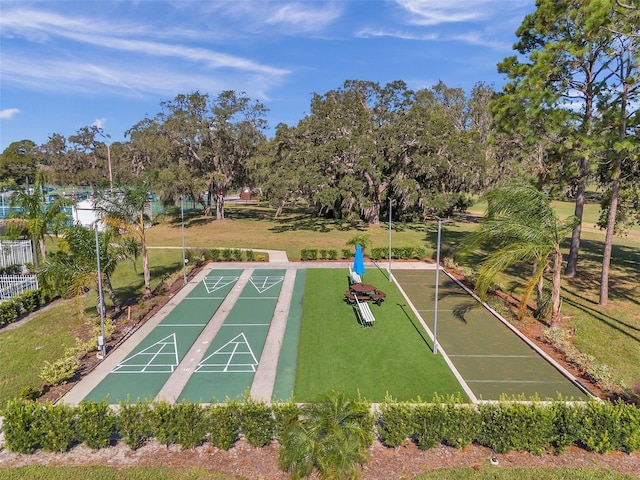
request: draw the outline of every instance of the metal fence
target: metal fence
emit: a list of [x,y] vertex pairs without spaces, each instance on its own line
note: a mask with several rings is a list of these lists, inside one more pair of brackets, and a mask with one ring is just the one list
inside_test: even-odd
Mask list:
[[33,253],[30,240],[14,241],[0,240],[0,267],[5,268],[12,265],[23,265],[33,262]]
[[7,275],[5,276],[0,276],[0,302],[6,301],[19,296],[28,291],[38,289],[38,281],[36,275]]

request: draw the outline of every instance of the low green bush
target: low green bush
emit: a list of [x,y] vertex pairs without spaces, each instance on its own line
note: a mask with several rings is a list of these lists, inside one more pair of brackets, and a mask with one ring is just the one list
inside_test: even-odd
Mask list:
[[233,249],[232,252],[232,257],[233,261],[237,261],[239,262],[243,260],[244,256],[244,254],[242,250],[238,249]]
[[77,414],[75,409],[63,403],[57,404],[46,402],[42,407],[34,426],[39,435],[39,440],[40,446],[43,450],[53,452],[67,452],[77,440],[76,427]]
[[263,402],[256,401],[248,397],[243,403],[239,405],[238,417],[240,430],[249,444],[256,447],[262,447],[268,444],[272,441],[274,430],[274,419],[272,409]]
[[210,443],[216,447],[224,450],[228,450],[234,446],[239,436],[239,428],[238,415],[239,405],[233,401],[225,404],[212,406],[209,411],[208,420],[208,438]]
[[105,399],[100,402],[86,401],[79,404],[77,411],[78,419],[76,428],[78,435],[78,440],[90,448],[95,449],[105,448],[111,444],[112,438],[116,431],[116,417]]
[[382,443],[386,446],[396,448],[400,446],[409,438],[413,436],[414,427],[413,423],[413,416],[415,408],[413,405],[405,403],[399,403],[389,400],[384,402],[380,408],[380,414],[377,424],[377,432]]
[[41,434],[40,429],[41,425],[38,419],[42,410],[42,406],[38,402],[15,399],[8,402],[2,413],[4,417],[2,428],[5,441],[5,446],[8,450],[16,453],[29,454],[33,452],[40,447]]
[[147,401],[132,403],[128,400],[120,403],[117,419],[117,428],[122,440],[130,449],[135,450],[141,447],[153,433],[152,422],[152,416],[153,412],[150,405]]
[[301,260],[304,261],[312,261],[317,260],[318,256],[318,249],[317,249],[306,248],[301,250]]
[[[78,441],[93,449],[105,448],[116,438],[135,450],[151,437],[166,445],[179,445],[184,449],[193,448],[206,441],[218,448],[227,450],[233,447],[241,433],[252,446],[261,447],[270,443],[274,437],[285,447],[280,453],[284,466],[294,472],[294,463],[305,457],[297,446],[313,446],[313,436],[322,448],[341,449],[356,445],[358,450],[349,461],[362,459],[376,432],[385,446],[397,448],[410,438],[423,451],[442,444],[463,448],[473,442],[486,446],[498,454],[516,450],[539,455],[546,451],[559,453],[570,444],[603,454],[618,451],[631,453],[640,450],[640,409],[630,404],[593,401],[583,404],[572,404],[560,401],[550,403],[513,401],[483,404],[479,406],[463,404],[459,398],[436,398],[429,404],[398,403],[389,398],[381,405],[378,417],[371,414],[369,404],[332,391],[322,402],[299,407],[292,401],[268,405],[247,397],[244,402],[231,401],[204,408],[195,403],[182,402],[177,404],[124,401],[116,414],[106,402],[83,402],[77,407],[17,399],[9,401],[1,413],[5,418],[3,428],[6,448],[12,452],[29,454],[40,448],[48,451],[65,452]],[[307,428],[336,428],[331,432],[310,432]],[[319,463],[328,452],[317,452]]]

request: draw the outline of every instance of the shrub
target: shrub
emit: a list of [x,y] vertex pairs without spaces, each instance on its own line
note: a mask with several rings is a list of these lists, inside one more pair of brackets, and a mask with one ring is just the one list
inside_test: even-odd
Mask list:
[[348,259],[352,257],[353,256],[353,252],[348,248],[342,248],[341,252],[342,258],[343,259]]
[[[442,442],[457,449],[461,449],[471,444],[478,435],[480,423],[480,418],[477,409],[473,406],[465,405],[461,405],[462,401],[461,397],[450,397],[442,401],[441,410],[443,416],[442,425]],[[438,401],[442,399],[437,399],[433,401]]]
[[338,251],[335,249],[329,249],[328,252],[328,258],[331,260],[337,260],[338,256]]
[[590,401],[585,409],[580,436],[580,442],[589,450],[599,453],[604,454],[612,452],[618,449],[622,446],[620,425],[622,420],[621,415],[621,408],[609,402]]
[[221,254],[223,261],[228,262],[229,262],[232,260],[233,256],[233,252],[231,249],[227,248],[226,248],[222,250]]
[[386,247],[373,247],[368,254],[368,255],[372,260],[376,260],[385,259],[388,257],[388,248]]
[[21,297],[22,305],[26,312],[33,312],[41,306],[42,302],[42,293],[40,289],[25,292]]
[[251,262],[255,260],[255,252],[252,250],[246,250],[245,252],[247,261]]
[[244,256],[243,251],[239,249],[233,249],[232,252],[232,257],[234,261],[238,261],[239,262],[243,260]]
[[175,415],[176,413],[172,405],[165,401],[164,401],[154,404],[151,417],[151,425],[153,432],[153,434],[158,442],[167,446],[178,442],[178,427]]
[[243,403],[239,406],[239,427],[248,443],[256,447],[262,447],[270,443],[273,437],[274,425],[274,420],[271,408],[266,404],[247,397]]
[[273,415],[275,420],[274,427],[274,434],[277,439],[281,441],[283,433],[294,423],[299,420],[301,412],[299,407],[292,401],[281,403],[274,403],[272,406]]
[[50,402],[46,402],[37,417],[34,427],[38,433],[40,438],[40,445],[44,450],[54,452],[67,452],[76,441],[76,414],[75,409],[63,403],[55,405]]
[[326,260],[328,257],[328,250],[326,249],[320,249],[319,251],[319,255],[321,260]]
[[621,437],[620,442],[620,448],[627,453],[631,453],[640,449],[640,409],[633,405],[629,404],[619,404],[617,409],[620,409],[620,433]]
[[552,409],[534,402],[530,404],[522,403],[515,403],[487,404],[480,406],[479,410],[481,422],[479,436],[480,443],[492,449],[497,453],[504,453],[514,450],[528,451],[536,455],[542,454],[545,448],[550,447],[554,440],[554,434],[553,413]]
[[442,440],[444,431],[443,418],[443,408],[438,404],[424,404],[416,406],[414,411],[412,424],[414,432],[414,439],[418,447],[422,450],[426,450],[436,447]]
[[239,432],[238,419],[238,411],[239,407],[236,402],[229,402],[225,404],[212,406],[209,410],[208,428],[209,432],[208,438],[210,443],[216,447],[224,450],[228,450],[233,447],[238,437]]
[[584,409],[582,406],[569,404],[560,400],[552,404],[551,407],[553,415],[555,430],[552,443],[556,455],[562,453],[567,447],[576,443],[579,438],[582,425]]
[[210,251],[212,261],[216,262],[220,261],[221,253],[221,251],[217,249],[212,249],[211,252]]
[[301,260],[304,261],[312,261],[317,260],[318,256],[318,250],[316,249],[306,248],[301,250]]
[[17,319],[19,315],[16,311],[15,302],[11,299],[0,304],[0,326],[4,326],[8,324],[13,323]]
[[83,402],[78,406],[77,411],[78,416],[77,427],[78,439],[86,444],[89,448],[98,449],[106,447],[110,445],[112,437],[116,430],[116,418],[105,399],[100,402]]
[[153,430],[152,425],[152,411],[148,401],[132,403],[128,400],[119,404],[119,410],[117,420],[117,429],[124,443],[133,450],[135,450],[142,446],[147,439],[151,436]]
[[412,436],[413,430],[413,417],[414,407],[406,403],[398,403],[394,402],[390,399],[386,399],[381,406],[381,412],[378,420],[377,431],[381,441],[384,445],[395,448],[401,446],[405,440]]
[[52,385],[62,385],[72,378],[80,368],[80,364],[75,356],[67,356],[52,362],[45,361],[40,374],[40,378]]
[[40,435],[37,418],[41,410],[41,406],[38,402],[32,401],[25,401],[18,399],[13,399],[7,403],[7,405],[3,412],[4,418],[2,429],[4,435],[6,448],[10,451],[17,453],[29,454],[35,451],[40,445]]
[[177,441],[183,450],[197,447],[204,441],[207,431],[207,425],[205,415],[205,410],[197,403],[182,402],[175,404],[173,408],[175,412],[175,421]]

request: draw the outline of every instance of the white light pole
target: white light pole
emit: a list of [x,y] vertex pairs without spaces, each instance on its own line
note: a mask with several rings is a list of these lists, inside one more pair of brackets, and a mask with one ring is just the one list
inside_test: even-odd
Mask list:
[[389,282],[393,281],[392,270],[391,270],[392,238],[392,200],[389,196],[389,210],[388,215],[389,227],[388,250],[388,260]]
[[436,269],[435,290],[435,296],[434,319],[434,354],[437,354],[438,349],[437,336],[438,314],[438,307],[439,285],[440,256],[441,232],[442,219],[438,217],[437,248]]
[[95,239],[96,247],[97,272],[98,276],[98,308],[100,316],[101,335],[98,339],[98,348],[103,359],[106,353],[105,336],[104,313],[104,302],[102,284],[99,241],[97,220],[94,224]]
[[185,286],[187,282],[186,267],[187,262],[185,254],[185,244],[184,221],[184,215],[183,198],[182,194],[180,198],[181,208],[181,221],[182,243],[182,252],[183,274],[183,278]]

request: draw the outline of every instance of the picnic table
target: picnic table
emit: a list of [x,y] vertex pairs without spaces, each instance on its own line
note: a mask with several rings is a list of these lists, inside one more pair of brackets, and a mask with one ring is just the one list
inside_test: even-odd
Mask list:
[[354,301],[372,301],[378,305],[381,305],[382,301],[386,298],[386,294],[373,285],[360,283],[355,283],[350,285],[349,290],[345,294],[345,298],[352,303]]

